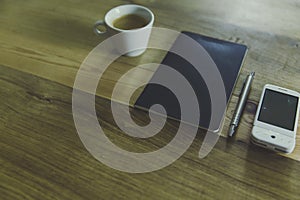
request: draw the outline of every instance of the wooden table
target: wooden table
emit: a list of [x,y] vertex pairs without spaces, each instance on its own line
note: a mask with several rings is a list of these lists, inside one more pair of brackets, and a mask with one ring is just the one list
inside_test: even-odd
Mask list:
[[[299,199],[300,195],[300,138],[298,129],[297,148],[288,158],[259,148],[249,144],[249,136],[260,93],[264,84],[271,83],[299,91],[300,81],[300,2],[296,0],[279,1],[265,0],[242,1],[238,0],[225,0],[221,1],[199,0],[176,1],[172,0],[120,1],[83,1],[77,0],[57,1],[19,0],[13,1],[1,0],[0,5],[0,118],[1,148],[0,199],[168,199]],[[104,39],[96,36],[92,31],[93,23],[100,18],[112,7],[128,3],[134,3],[146,6],[155,13],[155,26],[168,28],[179,31],[185,30],[239,43],[247,44],[250,49],[229,105],[222,134],[226,136],[229,122],[245,77],[251,70],[256,72],[255,80],[236,138],[232,140],[221,137],[212,152],[203,159],[198,159],[198,152],[204,135],[198,134],[192,145],[182,157],[167,167],[151,173],[131,174],[112,169],[93,158],[84,147],[75,128],[72,113],[72,89],[76,74],[82,62],[91,50]],[[128,70],[143,63],[160,62],[165,54],[152,50],[148,50],[142,56],[134,58],[122,57],[116,60],[103,75],[96,99],[96,109],[100,114],[99,121],[107,136],[122,148],[132,151],[152,151],[168,143],[173,136],[177,123],[169,119],[163,132],[156,136],[147,140],[134,139],[122,133],[116,126],[111,115],[110,106],[111,92],[117,80]],[[155,69],[140,69],[139,74],[124,85],[130,88],[142,78],[150,78]],[[134,118],[142,124],[148,122],[145,113],[131,109]],[[132,103],[141,91],[138,90],[132,99]]]

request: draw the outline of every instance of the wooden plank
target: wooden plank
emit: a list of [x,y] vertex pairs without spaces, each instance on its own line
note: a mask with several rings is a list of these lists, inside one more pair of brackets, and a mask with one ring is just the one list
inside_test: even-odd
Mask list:
[[[72,116],[71,100],[72,88],[22,72],[6,67],[0,66],[0,114],[1,149],[0,156],[1,161],[0,176],[0,199],[7,199],[127,199],[268,199],[297,199],[300,194],[300,163],[247,144],[239,140],[233,143],[221,138],[211,153],[204,159],[198,159],[199,146],[203,140],[203,136],[200,132],[189,150],[178,160],[171,165],[159,171],[141,174],[129,174],[112,169],[95,160],[83,146],[76,132]],[[109,100],[96,97],[96,109],[99,117],[99,121],[107,136],[115,143],[125,149],[140,152],[146,152],[157,149],[170,141],[176,131],[177,123],[169,120],[163,133],[148,140],[133,139],[116,129],[111,113]],[[148,123],[144,113],[137,110],[132,110],[133,118],[141,123]]]
[[[190,0],[184,3],[180,1],[134,1],[152,9],[156,16],[155,26],[170,28],[180,31],[186,30],[207,35],[218,38],[247,44],[251,48],[242,73],[244,75],[250,71],[257,71],[257,82],[255,87],[258,93],[261,89],[262,85],[268,82],[275,83],[295,89],[300,82],[299,75],[300,65],[298,61],[299,51],[300,26],[297,20],[300,15],[298,11],[299,2],[294,0],[273,3],[271,0],[244,2],[236,0],[226,0],[216,3],[209,1],[194,1]],[[2,2],[0,21],[1,52],[0,56],[1,64],[8,66],[46,78],[69,86],[73,85],[74,79],[81,62],[94,47],[105,38],[95,36],[92,31],[92,25],[97,19],[102,18],[107,10],[117,5],[127,3],[123,1],[97,1],[81,4],[69,2],[61,3],[60,1],[42,2],[35,0],[31,0],[27,2],[17,1],[12,4],[6,1]],[[98,89],[98,95],[109,98],[112,88],[123,72],[135,66],[149,62],[160,62],[163,57],[150,51],[137,58],[120,58],[114,63],[103,78],[104,88]],[[148,74],[141,68],[141,73],[148,77],[152,74]],[[266,11],[258,13],[257,9]],[[182,14],[179,18],[178,12]],[[156,69],[151,69],[152,73]],[[287,9],[289,13],[285,14]]]

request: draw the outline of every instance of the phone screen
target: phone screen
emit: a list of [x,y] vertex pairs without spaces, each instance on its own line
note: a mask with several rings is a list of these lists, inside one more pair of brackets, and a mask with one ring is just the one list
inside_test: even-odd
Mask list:
[[266,123],[293,131],[294,129],[296,115],[298,103],[298,97],[282,93],[268,89],[266,89],[260,111],[259,115],[258,120]]

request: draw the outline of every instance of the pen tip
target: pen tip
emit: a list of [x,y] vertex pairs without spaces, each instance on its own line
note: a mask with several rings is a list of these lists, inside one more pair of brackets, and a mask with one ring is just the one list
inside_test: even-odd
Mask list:
[[250,74],[251,76],[255,76],[255,72],[251,72]]
[[230,126],[228,133],[228,136],[231,137],[232,137],[235,131],[235,126]]

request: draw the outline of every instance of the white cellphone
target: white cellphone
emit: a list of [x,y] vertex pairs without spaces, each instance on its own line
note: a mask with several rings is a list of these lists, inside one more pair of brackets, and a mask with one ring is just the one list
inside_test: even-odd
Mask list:
[[299,101],[300,95],[298,92],[294,91],[284,88],[277,86],[268,84],[264,86],[264,87],[257,110],[251,135],[251,142],[259,146],[279,152],[290,153],[294,150],[296,141],[296,136],[298,123],[300,102]]

